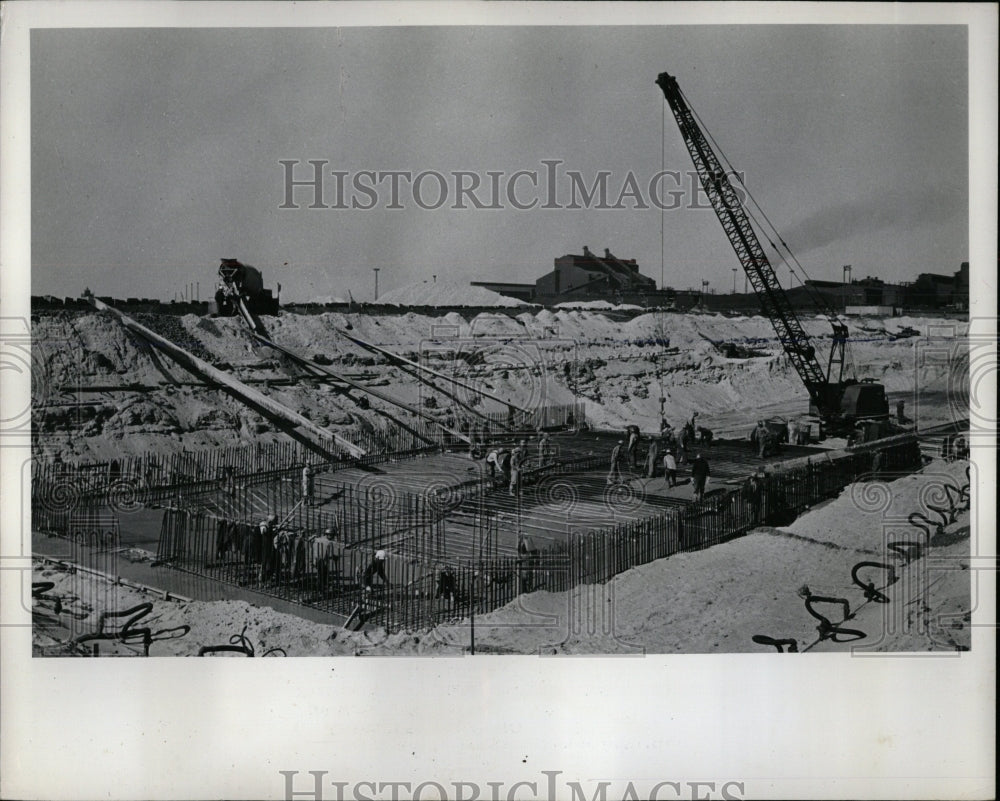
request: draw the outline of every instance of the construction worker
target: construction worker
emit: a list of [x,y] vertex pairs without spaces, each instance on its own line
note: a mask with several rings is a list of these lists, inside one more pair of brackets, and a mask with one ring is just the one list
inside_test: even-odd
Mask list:
[[548,457],[550,441],[549,433],[545,432],[542,432],[539,438],[538,445],[538,467],[540,468],[545,464]]
[[668,450],[664,456],[663,460],[664,464],[665,478],[668,487],[672,488],[677,485],[676,477],[677,475],[677,464],[673,450]]
[[789,422],[790,441],[796,445],[803,445],[808,444],[808,425],[801,420],[797,419]]
[[663,437],[664,447],[668,450],[673,450],[677,445],[677,439],[676,434],[672,426],[668,423],[666,423],[666,428],[663,432]]
[[759,420],[754,433],[754,440],[756,444],[758,455],[761,459],[765,457],[768,449],[770,434],[765,424],[764,420]]
[[491,480],[495,483],[499,472],[500,472],[500,456],[503,450],[498,448],[488,451],[486,458],[486,464],[488,468]]
[[658,440],[654,437],[650,439],[650,444],[647,452],[646,463],[646,478],[653,478],[655,475],[657,465],[658,449]]
[[274,547],[275,524],[278,516],[271,514],[258,525],[259,541],[260,567],[257,579],[261,582],[273,575],[276,558]]
[[689,423],[685,423],[679,438],[678,457],[678,464],[687,464],[689,461],[689,453],[692,449],[695,441],[694,431]]
[[316,577],[316,587],[319,594],[326,594],[329,583],[329,557],[332,551],[332,530],[328,528],[308,542],[309,554]]
[[511,452],[505,449],[501,449],[498,456],[498,463],[500,468],[502,485],[509,486],[512,478],[511,469],[512,457]]
[[640,432],[638,426],[634,425],[629,425],[626,430],[628,439],[626,449],[627,458],[629,467],[634,470],[637,466],[637,449],[640,436]]
[[764,474],[761,468],[757,468],[754,474],[750,476],[744,485],[745,496],[750,504],[752,516],[752,522],[762,522],[763,504]]
[[451,566],[447,564],[443,566],[438,575],[435,599],[444,598],[447,602],[449,610],[454,605],[456,596],[457,584],[457,580],[454,572]]
[[274,572],[274,579],[279,582],[284,574],[294,577],[295,534],[286,530],[283,526],[279,526],[274,536],[273,547],[275,553]]
[[486,462],[492,482],[495,483],[500,467],[499,457],[500,455],[500,449],[494,449],[489,451],[486,457]]
[[379,577],[385,587],[389,587],[390,583],[385,572],[387,557],[386,550],[380,549],[375,552],[373,560],[368,566],[363,573],[362,580],[365,592],[371,592],[374,587],[374,577]]
[[620,483],[624,480],[620,465],[623,458],[623,449],[625,441],[621,439],[617,443],[612,452],[609,473],[607,477],[607,484],[611,485]]
[[522,440],[514,449],[511,454],[510,461],[510,472],[509,493],[512,497],[521,489],[522,474],[526,457],[526,441]]
[[694,422],[698,412],[694,412],[692,418],[683,425],[681,435],[681,441],[685,450],[690,450],[696,441],[697,430]]
[[510,468],[511,456],[510,452],[503,448],[497,448],[489,453],[487,457],[487,464],[490,469],[490,477],[496,485],[498,477],[502,486],[509,486],[510,480]]
[[531,592],[535,584],[535,575],[540,553],[528,537],[520,535],[518,539],[518,546],[517,550],[518,556],[520,591],[525,593]]
[[692,462],[691,469],[694,491],[694,497],[696,501],[702,500],[710,472],[708,463],[701,453],[698,453]]
[[306,506],[314,506],[314,475],[313,470],[310,465],[306,464],[302,469],[301,484],[302,498]]

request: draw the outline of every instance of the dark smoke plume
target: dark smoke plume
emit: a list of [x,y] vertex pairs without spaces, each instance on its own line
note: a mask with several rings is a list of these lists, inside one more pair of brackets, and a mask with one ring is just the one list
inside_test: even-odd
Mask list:
[[782,231],[782,237],[794,251],[800,254],[829,244],[839,239],[895,228],[902,232],[914,230],[929,223],[945,221],[962,212],[966,200],[961,193],[947,188],[924,188],[920,190],[888,190],[875,196],[829,207],[794,224]]

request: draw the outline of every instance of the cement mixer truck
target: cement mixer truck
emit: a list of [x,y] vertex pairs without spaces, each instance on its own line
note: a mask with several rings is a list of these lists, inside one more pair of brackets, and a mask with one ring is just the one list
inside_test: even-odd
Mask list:
[[256,328],[256,314],[272,315],[277,314],[279,307],[278,299],[273,295],[271,289],[264,289],[261,272],[257,268],[243,264],[236,259],[223,258],[218,269],[218,281],[215,294],[215,313],[219,316],[244,316]]

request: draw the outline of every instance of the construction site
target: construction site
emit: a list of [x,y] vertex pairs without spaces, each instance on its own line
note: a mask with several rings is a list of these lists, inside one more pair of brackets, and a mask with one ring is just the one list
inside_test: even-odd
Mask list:
[[[812,316],[793,309],[757,234],[762,223],[743,202],[671,75],[657,79],[706,192],[761,307],[759,316],[703,314],[661,308],[572,310],[519,304],[477,287],[476,301],[427,311],[294,313],[282,309],[263,272],[228,255],[218,266],[214,302],[206,314],[137,313],[113,298],[86,294],[85,307],[36,309],[32,320],[33,444],[31,503],[36,655],[292,655],[413,652],[801,651],[859,647],[911,650],[968,649],[970,515],[968,322],[927,317],[861,317],[850,322],[820,304]],[[957,564],[944,581],[926,582],[927,560],[934,554]],[[885,607],[899,611],[906,637],[886,630]]]

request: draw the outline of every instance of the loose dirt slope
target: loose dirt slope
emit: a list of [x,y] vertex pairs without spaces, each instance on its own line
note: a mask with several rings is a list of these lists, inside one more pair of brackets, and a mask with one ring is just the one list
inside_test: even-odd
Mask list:
[[[763,317],[651,313],[623,321],[598,311],[540,310],[517,314],[481,313],[468,320],[454,312],[440,318],[413,314],[369,316],[359,314],[281,315],[263,320],[274,340],[413,405],[425,403],[429,390],[338,334],[338,329],[413,358],[423,353],[435,369],[462,377],[521,404],[586,402],[588,418],[598,428],[620,428],[633,421],[649,432],[657,429],[661,409],[676,426],[696,410],[719,430],[740,431],[762,410],[799,415],[806,407],[805,391]],[[41,455],[101,459],[124,453],[169,452],[278,439],[282,436],[260,417],[218,390],[190,385],[191,376],[103,315],[88,312],[40,313],[33,326],[36,447]],[[962,363],[961,342],[968,325],[921,318],[851,321],[857,340],[853,348],[858,377],[879,380],[914,407],[914,387],[920,388],[922,422],[953,416],[967,395],[957,391],[954,405],[948,400],[957,376],[967,382],[967,360]],[[256,346],[237,319],[138,315],[139,321],[240,379],[255,382],[294,377],[299,373],[271,349]],[[263,387],[267,393],[314,420],[347,436],[359,428],[385,426],[378,399],[367,409],[327,384],[303,383]],[[822,351],[829,346],[829,323],[813,318],[804,324]],[[725,358],[713,342],[746,346],[761,354],[750,358]],[[77,385],[150,386],[153,391],[76,392]],[[953,362],[921,358],[930,346],[957,352]],[[897,339],[894,334],[911,325],[922,335]]]

